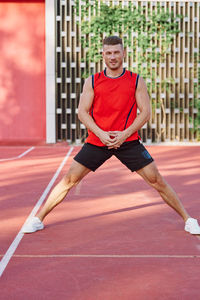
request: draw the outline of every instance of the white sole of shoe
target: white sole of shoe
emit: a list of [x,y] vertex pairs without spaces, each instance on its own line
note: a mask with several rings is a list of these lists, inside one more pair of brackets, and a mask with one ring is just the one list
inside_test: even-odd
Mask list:
[[44,228],[44,226],[43,226],[39,228],[35,228],[35,230],[30,230],[22,229],[22,232],[25,233],[33,233],[37,231],[45,229]]
[[199,232],[190,230],[189,226],[186,225],[185,227],[185,231],[191,234],[196,235],[200,235],[200,232],[198,231]]

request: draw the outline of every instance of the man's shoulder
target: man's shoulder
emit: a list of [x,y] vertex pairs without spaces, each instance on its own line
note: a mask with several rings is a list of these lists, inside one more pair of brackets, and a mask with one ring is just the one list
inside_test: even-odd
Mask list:
[[125,71],[127,72],[132,76],[133,75],[135,76],[140,75],[134,71],[128,70]]
[[94,73],[94,74],[91,75],[95,77],[100,77],[104,72],[104,70],[102,70],[102,71]]

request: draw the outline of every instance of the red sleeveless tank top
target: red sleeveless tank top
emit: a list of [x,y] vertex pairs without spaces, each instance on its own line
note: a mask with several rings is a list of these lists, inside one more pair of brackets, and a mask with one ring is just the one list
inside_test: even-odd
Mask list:
[[[108,77],[106,74],[106,68],[105,70],[92,76],[92,83],[94,90],[94,98],[92,106],[90,110],[90,114],[96,123],[102,130],[107,131],[123,131],[132,124],[137,115],[137,106],[135,96],[135,92],[137,85],[139,75],[124,69],[122,74],[118,77],[114,78]],[[95,134],[88,129],[88,136],[85,142],[93,144],[99,146],[105,146]],[[134,132],[126,141],[136,140],[141,137],[139,137],[138,132]]]

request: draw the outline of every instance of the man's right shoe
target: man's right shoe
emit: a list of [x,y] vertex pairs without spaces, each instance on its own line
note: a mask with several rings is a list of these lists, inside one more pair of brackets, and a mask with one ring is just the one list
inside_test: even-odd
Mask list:
[[185,224],[185,231],[189,232],[191,234],[200,234],[200,227],[197,220],[193,218],[188,218]]
[[25,233],[31,233],[35,232],[39,230],[42,230],[44,227],[44,225],[41,220],[37,217],[35,217],[31,218],[27,223],[25,223],[22,229],[22,232]]

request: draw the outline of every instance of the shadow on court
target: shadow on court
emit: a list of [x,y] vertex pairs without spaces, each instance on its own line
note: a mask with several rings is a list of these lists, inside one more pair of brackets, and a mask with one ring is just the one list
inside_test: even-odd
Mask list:
[[[67,199],[54,210],[45,220],[45,230],[32,234],[25,235],[14,253],[1,278],[1,299],[17,299],[106,300],[115,300],[198,299],[200,290],[199,285],[199,279],[200,241],[199,237],[188,235],[183,229],[184,225],[180,217],[164,203],[156,191],[152,190],[137,174],[133,174],[122,165],[115,158],[111,158],[95,174],[91,173],[75,188],[70,192]],[[3,256],[35,204],[43,192],[66,153],[67,148],[44,148],[36,148],[32,153],[20,160],[3,164],[4,170],[0,178],[4,186],[0,201],[1,233],[1,256]],[[199,175],[200,147],[153,146],[148,149],[155,159],[160,170],[166,179],[174,188],[180,196],[184,205],[195,219],[200,217],[199,203]],[[56,182],[65,174],[75,154],[79,148],[75,147],[74,151],[61,172]]]

